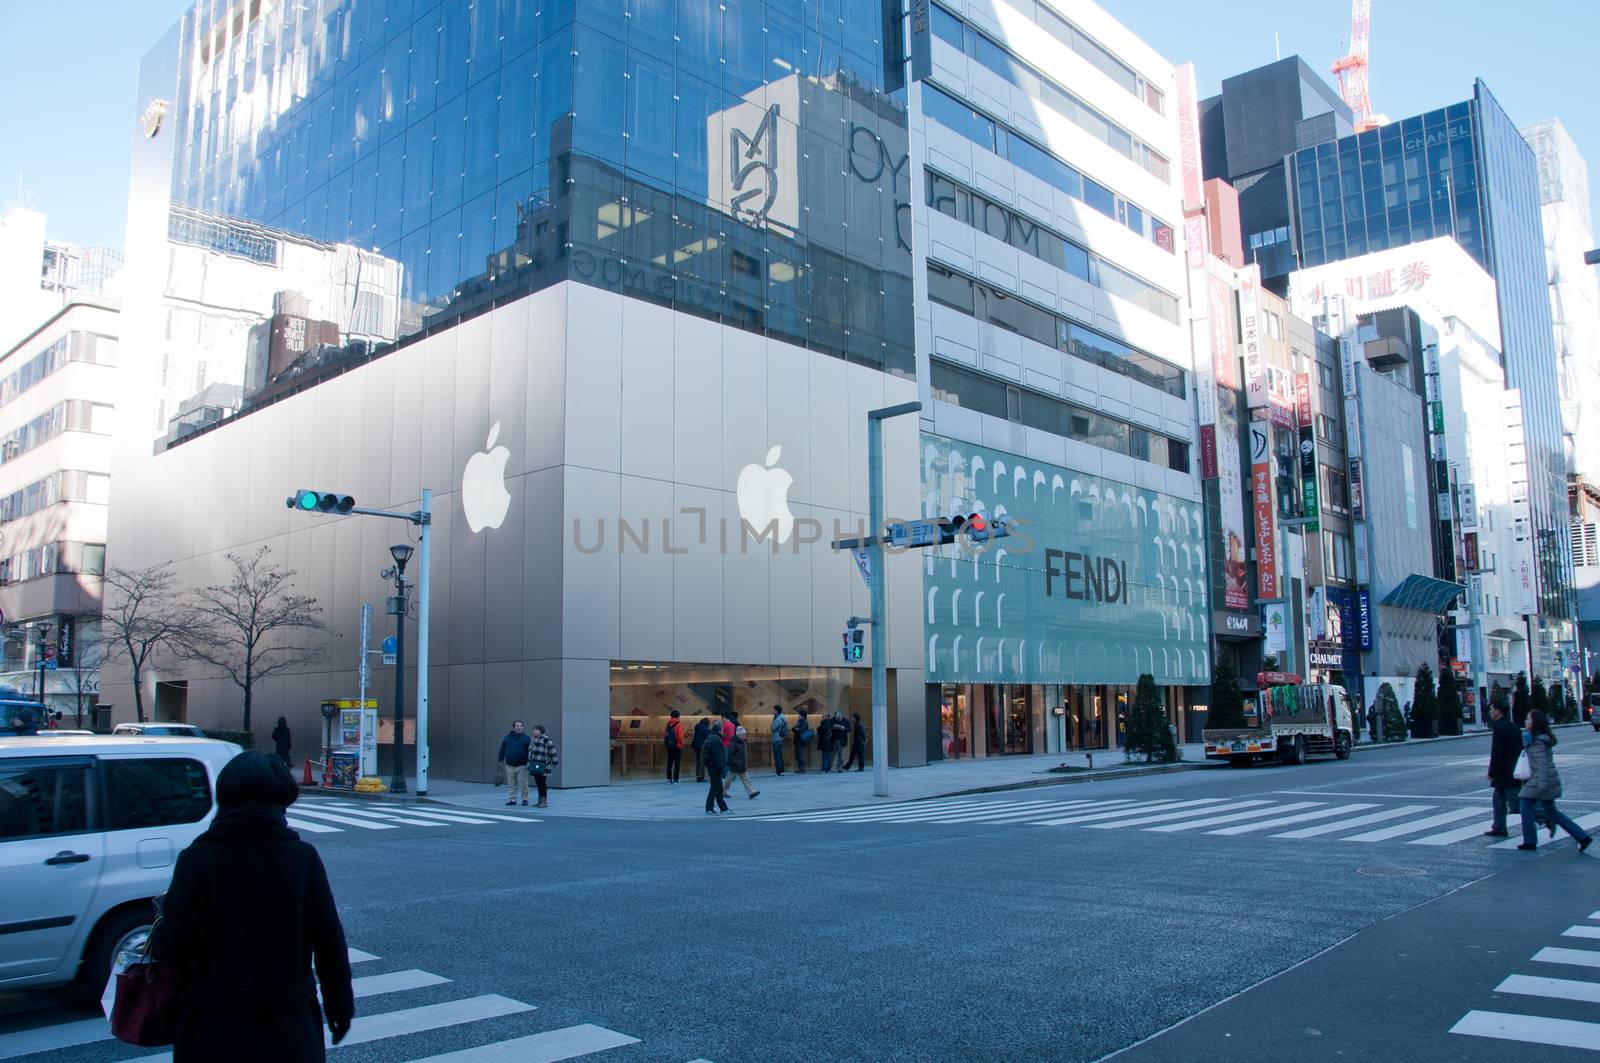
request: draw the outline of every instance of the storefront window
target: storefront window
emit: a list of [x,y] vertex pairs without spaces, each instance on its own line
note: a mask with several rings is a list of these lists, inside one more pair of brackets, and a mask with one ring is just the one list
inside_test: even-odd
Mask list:
[[973,756],[971,740],[972,722],[967,687],[950,685],[942,688],[941,699],[941,748],[945,759],[961,759]]

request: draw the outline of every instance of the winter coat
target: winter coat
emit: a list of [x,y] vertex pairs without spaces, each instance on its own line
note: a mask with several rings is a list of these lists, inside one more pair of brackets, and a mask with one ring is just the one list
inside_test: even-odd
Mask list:
[[794,739],[794,743],[797,750],[803,750],[805,743],[803,736],[810,725],[805,714],[801,712],[797,717],[796,721],[791,730]]
[[700,754],[702,762],[708,770],[715,773],[719,777],[727,771],[729,758],[722,740],[720,729],[710,731]]
[[[271,806],[245,805],[223,809],[208,830],[180,854],[150,950],[157,961],[173,965],[183,1001],[173,1051],[174,1062],[224,1060],[235,1063],[324,1060],[323,1007],[330,1019],[348,1022],[354,1015],[353,988],[345,938],[323,864],[314,848],[286,826],[283,810]],[[317,981],[321,981],[322,1009],[318,1006]]]
[[833,733],[833,741],[835,748],[843,749],[848,742],[851,732],[851,726],[848,720],[836,716],[830,722]]
[[815,728],[817,739],[817,747],[820,753],[830,751],[834,748],[834,738],[831,717],[824,716],[818,723]]
[[786,719],[780,714],[774,714],[771,736],[771,742],[776,745],[781,743],[786,739],[789,729]]
[[518,734],[514,732],[510,732],[503,738],[499,748],[497,760],[503,762],[509,767],[519,767],[528,764],[531,736],[526,733]]
[[546,775],[558,765],[559,757],[555,742],[546,734],[531,738],[528,756],[528,762],[531,772],[535,775]]
[[1525,800],[1556,800],[1562,796],[1561,782],[1554,761],[1553,750],[1556,740],[1554,735],[1537,734],[1533,736],[1526,751],[1532,773],[1530,778],[1522,784],[1520,797]]
[[697,722],[693,729],[691,745],[694,750],[700,751],[705,744],[710,730],[709,722],[703,718]]
[[747,737],[736,735],[731,746],[727,752],[728,770],[734,772],[744,772],[748,770],[747,763]]
[[291,731],[286,725],[278,724],[271,733],[271,738],[275,745],[275,751],[280,757],[287,759],[291,749]]
[[858,719],[853,722],[852,738],[854,745],[858,747],[864,747],[867,739],[866,731],[863,725]]
[[1522,784],[1513,775],[1515,765],[1523,747],[1521,733],[1509,717],[1503,717],[1492,726],[1491,752],[1488,769],[1488,774],[1493,788],[1500,789],[1516,787]]
[[681,719],[670,719],[666,726],[664,737],[664,742],[667,748],[680,750],[683,744],[682,737]]

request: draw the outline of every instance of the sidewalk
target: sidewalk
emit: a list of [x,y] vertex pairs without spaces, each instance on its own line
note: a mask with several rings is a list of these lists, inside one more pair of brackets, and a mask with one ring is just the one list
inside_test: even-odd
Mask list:
[[[728,796],[731,810],[748,815],[803,812],[977,793],[1077,783],[1148,773],[1221,766],[1205,761],[1201,744],[1180,745],[1183,760],[1174,765],[1127,764],[1120,750],[1093,751],[1094,770],[1087,770],[1089,754],[1074,753],[968,759],[887,771],[889,798],[875,798],[872,793],[872,771],[821,774],[813,757],[812,770],[802,775],[792,771],[776,778],[768,768],[750,775],[761,796],[751,801],[737,781]],[[694,782],[692,765],[686,764],[682,784],[670,787],[661,777],[613,783],[607,786],[550,791],[550,808],[538,810],[538,815],[644,820],[685,819],[703,817],[707,784]],[[433,779],[426,801],[487,811],[504,808],[504,789],[482,784]],[[1059,774],[1048,771],[1063,764],[1082,770]]]

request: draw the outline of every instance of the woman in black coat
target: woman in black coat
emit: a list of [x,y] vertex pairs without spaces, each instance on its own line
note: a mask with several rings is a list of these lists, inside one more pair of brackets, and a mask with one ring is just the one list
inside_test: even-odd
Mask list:
[[[335,1045],[347,1034],[354,1014],[353,989],[345,939],[326,874],[316,850],[285,825],[285,810],[299,791],[282,759],[254,750],[238,755],[222,770],[217,783],[218,815],[208,830],[180,855],[150,946],[153,960],[173,965],[183,1003],[174,1045],[173,1062],[224,1060],[235,1063],[324,1060],[323,1013]],[[322,1007],[318,1006],[317,983],[321,981]]]
[[292,769],[291,755],[291,732],[284,716],[280,716],[274,729],[271,734],[275,747],[276,754]]

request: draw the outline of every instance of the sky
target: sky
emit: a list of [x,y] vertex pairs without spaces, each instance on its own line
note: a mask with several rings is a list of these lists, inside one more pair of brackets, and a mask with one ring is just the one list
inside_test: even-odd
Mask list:
[[[49,238],[73,243],[123,245],[129,158],[137,110],[134,99],[138,62],[160,34],[190,6],[191,0],[0,0],[0,98],[12,102],[0,129],[0,208],[19,198],[48,215]],[[1561,118],[1590,164],[1592,201],[1600,187],[1600,109],[1595,108],[1595,42],[1600,39],[1600,3],[1595,0],[1450,0],[1373,0],[1370,91],[1375,110],[1398,119],[1470,97],[1474,77],[1481,76],[1519,126],[1550,116]],[[1100,4],[1172,62],[1195,61],[1202,95],[1215,94],[1222,78],[1297,52],[1320,72],[1346,50],[1350,4],[1338,0],[1102,0]]]

